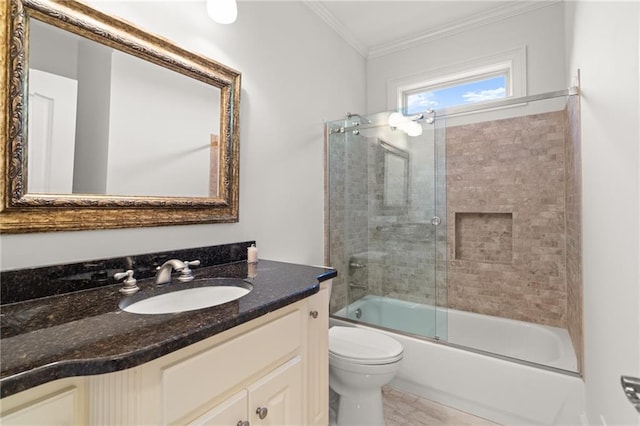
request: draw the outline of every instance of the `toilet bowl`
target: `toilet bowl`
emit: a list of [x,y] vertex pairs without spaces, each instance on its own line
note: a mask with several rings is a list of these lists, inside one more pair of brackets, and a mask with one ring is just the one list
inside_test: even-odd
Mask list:
[[398,341],[381,333],[354,327],[347,327],[335,326],[329,329],[329,383],[332,390],[338,394],[338,403],[336,424],[340,426],[347,425],[364,425],[368,426],[379,425],[384,425],[381,387],[392,380],[399,368],[403,355],[403,347]]

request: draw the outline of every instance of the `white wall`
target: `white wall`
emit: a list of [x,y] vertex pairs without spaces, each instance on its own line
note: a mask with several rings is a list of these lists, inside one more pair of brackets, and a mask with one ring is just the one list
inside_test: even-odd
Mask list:
[[620,385],[620,375],[640,376],[640,231],[639,130],[640,104],[639,88],[640,2],[598,2],[580,1],[566,3],[568,67],[568,78],[580,69],[581,85],[583,200],[583,253],[586,405],[589,424],[626,425],[640,424],[640,416],[626,399]]
[[29,36],[30,38],[29,68],[33,68],[37,69],[69,78],[77,79],[78,54],[77,47],[77,36],[56,29],[50,25],[37,20],[30,20]]
[[107,2],[95,0],[93,6],[117,15],[174,41],[184,47],[220,61],[242,72],[242,92],[240,126],[240,223],[16,235],[1,235],[1,268],[5,270],[122,255],[227,243],[256,239],[263,258],[320,265],[323,261],[323,192],[324,176],[323,121],[342,117],[349,111],[363,111],[365,106],[365,61],[303,4],[290,2],[239,2],[239,17],[235,24],[225,26],[214,23],[206,17],[204,2]]
[[109,122],[109,145],[106,182],[106,194],[121,195],[140,195],[205,197],[209,195],[211,135],[219,135],[219,122],[214,118],[219,116],[220,89],[119,51],[114,51],[111,63],[111,88]]
[[390,80],[402,79],[421,74],[428,74],[433,78],[445,76],[455,71],[468,70],[467,63],[482,62],[485,58],[507,51],[526,46],[527,80],[527,94],[538,94],[565,88],[564,71],[564,47],[562,41],[564,37],[563,3],[557,3],[467,31],[463,31],[387,55],[370,59],[367,68],[367,107],[369,113],[388,110],[387,89]]

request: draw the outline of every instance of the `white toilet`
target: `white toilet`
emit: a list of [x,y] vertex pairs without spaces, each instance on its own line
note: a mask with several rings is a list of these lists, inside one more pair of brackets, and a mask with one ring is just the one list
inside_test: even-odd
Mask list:
[[329,386],[339,395],[339,402],[337,410],[337,426],[365,425],[369,426],[384,425],[381,387],[392,380],[399,368],[403,355],[403,346],[396,340],[384,334],[360,328],[336,326],[329,328]]

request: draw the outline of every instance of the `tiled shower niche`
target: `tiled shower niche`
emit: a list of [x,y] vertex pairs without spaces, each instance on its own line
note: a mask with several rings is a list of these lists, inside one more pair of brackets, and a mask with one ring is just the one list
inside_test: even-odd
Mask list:
[[492,263],[511,264],[513,256],[513,213],[478,213],[472,212],[466,213],[456,212],[455,217],[455,259]]

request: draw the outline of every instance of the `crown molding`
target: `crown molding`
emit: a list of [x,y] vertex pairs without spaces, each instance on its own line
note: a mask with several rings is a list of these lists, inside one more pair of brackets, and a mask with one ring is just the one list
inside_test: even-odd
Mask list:
[[304,0],[301,2],[308,7],[317,15],[346,42],[358,52],[364,58],[368,57],[369,51],[366,45],[351,33],[348,28],[329,11],[320,1],[314,0]]
[[374,46],[369,48],[349,31],[349,29],[324,6],[321,0],[303,0],[302,2],[306,5],[315,13],[330,27],[362,56],[369,59],[383,56],[449,36],[496,22],[519,15],[528,13],[560,2],[563,0],[544,0],[510,1],[487,11],[479,13],[472,17],[459,20],[407,37]]
[[532,1],[520,1],[508,2],[487,11],[479,13],[472,17],[455,21],[442,26],[431,29],[428,31],[390,42],[374,46],[369,49],[368,58],[374,58],[383,56],[449,36],[483,26],[495,23],[505,19],[528,13],[563,1],[559,0],[538,1],[534,0]]

